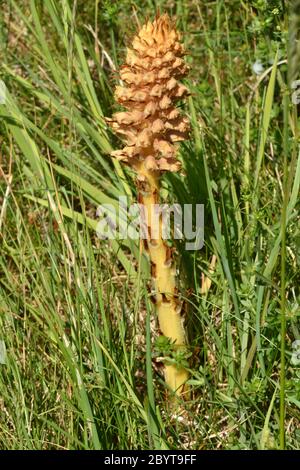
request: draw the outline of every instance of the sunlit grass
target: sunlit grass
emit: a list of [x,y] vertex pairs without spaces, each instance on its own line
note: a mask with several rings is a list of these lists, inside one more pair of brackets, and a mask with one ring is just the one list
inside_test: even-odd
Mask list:
[[[189,55],[191,70],[188,84],[191,94],[186,110],[192,122],[191,139],[180,148],[185,174],[164,178],[165,201],[205,204],[205,247],[198,252],[187,252],[180,242],[177,246],[186,280],[180,291],[186,302],[186,321],[193,355],[190,364],[192,396],[180,419],[167,411],[162,370],[153,353],[153,312],[146,285],[150,273],[137,241],[101,241],[96,234],[98,204],[116,204],[119,194],[134,200],[133,175],[106,156],[117,145],[102,119],[114,111],[111,90],[116,79],[114,69],[125,53],[124,33],[133,31],[137,16],[153,15],[160,2],[137,2],[137,14],[123,1],[115,11],[94,2],[71,2],[46,1],[7,2],[1,33],[3,47],[1,77],[8,89],[6,105],[0,105],[0,205],[1,248],[0,265],[0,340],[4,340],[7,352],[6,364],[0,364],[0,447],[7,449],[126,449],[130,448],[243,449],[279,448],[284,431],[287,449],[299,449],[300,390],[299,385],[299,366],[292,361],[293,343],[299,337],[299,201],[300,167],[296,110],[288,106],[283,114],[287,70],[284,37],[287,12],[272,17],[272,30],[280,32],[270,41],[270,29],[262,23],[271,12],[253,11],[252,2],[241,2],[238,16],[235,2],[216,1],[209,6],[181,0],[170,13],[177,13]],[[266,63],[264,75],[256,76],[251,69],[256,57],[269,54],[274,64]],[[280,419],[280,363],[285,358],[285,390],[281,390],[285,417]],[[94,39],[95,17],[97,17],[99,43]],[[281,222],[286,218],[286,239]],[[283,319],[286,335],[281,339]]]

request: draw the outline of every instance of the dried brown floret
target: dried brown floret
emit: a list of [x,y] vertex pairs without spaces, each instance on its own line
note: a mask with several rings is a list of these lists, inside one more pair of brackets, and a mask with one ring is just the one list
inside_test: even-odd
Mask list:
[[132,48],[128,48],[125,63],[121,68],[120,75],[123,85],[116,87],[115,94],[116,101],[128,111],[116,112],[108,122],[112,128],[124,138],[126,144],[124,149],[113,152],[113,156],[136,168],[137,169],[143,161],[148,169],[164,171],[178,171],[180,167],[180,162],[176,160],[177,147],[176,142],[182,141],[187,137],[189,129],[188,121],[176,108],[176,102],[188,94],[187,88],[177,80],[186,75],[188,68],[183,61],[184,47],[179,41],[180,37],[167,14],[156,18],[153,23],[147,22],[133,39]]

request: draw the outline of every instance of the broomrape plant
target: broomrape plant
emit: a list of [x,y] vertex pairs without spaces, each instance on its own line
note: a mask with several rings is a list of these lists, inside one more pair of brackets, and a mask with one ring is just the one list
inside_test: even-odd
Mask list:
[[[178,142],[187,138],[189,127],[188,119],[180,114],[179,110],[175,107],[177,101],[185,97],[188,92],[187,88],[177,81],[187,74],[188,68],[183,59],[185,53],[183,45],[179,42],[180,37],[168,15],[157,15],[153,23],[147,22],[133,39],[132,48],[128,49],[125,64],[121,67],[120,76],[123,84],[115,88],[115,99],[127,110],[115,113],[108,122],[113,129],[124,138],[126,145],[123,149],[112,152],[112,156],[132,167],[136,171],[139,201],[144,209],[146,225],[150,236],[144,245],[150,259],[152,280],[155,291],[155,302],[160,331],[173,345],[174,351],[184,353],[186,346],[186,338],[181,316],[182,304],[178,297],[176,282],[176,271],[172,257],[172,251],[163,238],[162,233],[162,217],[156,218],[154,212],[159,200],[160,178],[165,171],[178,172],[182,166],[176,156]],[[188,373],[184,366],[166,361],[165,380],[169,388],[178,395],[188,396],[188,388],[186,384]]]

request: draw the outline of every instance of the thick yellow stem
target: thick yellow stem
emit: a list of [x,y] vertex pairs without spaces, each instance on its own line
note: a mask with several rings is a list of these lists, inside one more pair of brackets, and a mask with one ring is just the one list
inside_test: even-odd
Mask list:
[[[162,237],[162,217],[157,218],[154,213],[156,204],[158,204],[159,182],[159,172],[157,172],[145,169],[144,165],[140,165],[137,170],[139,178],[141,181],[140,202],[144,205],[147,222],[149,237],[146,247],[151,263],[151,271],[156,299],[156,308],[158,317],[159,327],[163,335],[170,339],[176,349],[184,348],[186,341],[185,333],[181,316],[181,303],[178,299],[176,285],[176,269],[172,261],[171,251]],[[177,395],[188,394],[186,382],[188,378],[188,373],[185,368],[174,365],[165,365],[165,379],[167,384]],[[156,223],[159,226],[152,226]]]

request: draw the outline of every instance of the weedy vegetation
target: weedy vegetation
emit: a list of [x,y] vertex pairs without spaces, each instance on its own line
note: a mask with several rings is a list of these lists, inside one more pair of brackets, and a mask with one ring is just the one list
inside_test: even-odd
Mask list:
[[[291,47],[292,78],[288,73],[289,28],[293,39],[298,37],[298,15],[289,15],[285,2],[277,0],[225,1],[127,1],[9,0],[2,5],[0,23],[0,78],[6,85],[5,101],[0,104],[0,415],[0,448],[10,449],[299,449],[300,386],[299,333],[300,234],[299,213],[300,166],[297,105],[292,103],[289,80],[297,80],[300,67],[297,48]],[[170,242],[170,248],[176,249],[180,279],[179,297],[184,304],[188,349],[183,355],[166,338],[157,335],[157,321],[148,290],[150,278],[148,261],[137,240],[107,240],[97,237],[98,205],[117,205],[119,196],[126,196],[129,202],[136,201],[135,172],[109,156],[122,145],[104,120],[120,110],[112,95],[119,82],[119,70],[135,32],[147,19],[154,19],[157,9],[177,18],[177,29],[181,32],[190,71],[184,82],[191,93],[181,111],[192,125],[189,139],[180,144],[181,172],[165,173],[161,181],[161,201],[205,205],[205,244],[201,250],[187,251],[183,241]],[[162,358],[188,371],[190,396],[172,413],[167,405]]]

